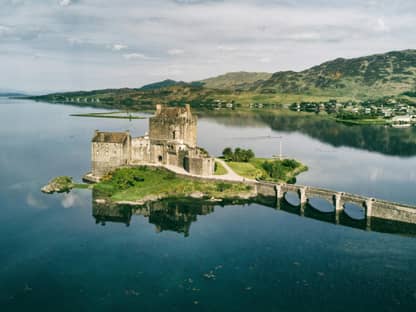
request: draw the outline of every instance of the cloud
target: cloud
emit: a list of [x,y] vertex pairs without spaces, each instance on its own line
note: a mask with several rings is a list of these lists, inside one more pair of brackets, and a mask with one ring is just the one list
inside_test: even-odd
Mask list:
[[66,40],[69,44],[74,45],[80,45],[85,43],[86,42],[82,39],[81,38],[69,37],[70,38],[66,38]]
[[416,2],[412,0],[391,1],[267,0],[229,0],[225,1],[195,0],[120,0],[116,1],[104,0],[57,0],[39,1],[17,0],[0,0],[0,54],[2,59],[0,85],[11,89],[54,90],[94,89],[112,87],[132,87],[172,75],[179,80],[192,81],[231,71],[258,71],[301,70],[336,57],[354,57],[393,50],[412,48],[413,32],[416,25]]
[[0,36],[3,36],[11,33],[12,31],[12,29],[10,27],[2,25],[0,25]]
[[374,26],[374,30],[378,32],[388,32],[390,30],[388,26],[386,24],[384,19],[382,18],[377,18],[376,22]]
[[219,51],[226,52],[230,52],[237,51],[238,49],[237,47],[229,46],[218,45],[216,49]]
[[36,208],[43,209],[47,208],[47,206],[43,201],[43,200],[39,198],[34,196],[33,194],[29,193],[26,198],[26,203],[30,206]]
[[149,57],[141,53],[129,53],[127,54],[123,54],[123,57],[128,60],[149,60],[154,58],[150,57]]
[[128,48],[128,46],[127,45],[119,44],[114,44],[112,47],[113,50],[116,51],[120,51]]
[[299,41],[316,41],[321,39],[321,34],[318,32],[298,32],[300,33],[295,32],[293,33],[283,37],[284,38],[288,40]]
[[197,4],[213,2],[221,2],[224,0],[172,0],[176,3],[181,4]]
[[65,7],[69,6],[73,3],[72,2],[71,0],[60,0],[59,3],[60,6]]
[[261,58],[258,60],[262,63],[270,63],[271,61],[272,60],[268,57],[265,57]]
[[182,49],[169,49],[167,52],[168,54],[173,56],[177,55],[181,55],[185,53],[186,52]]
[[69,193],[64,193],[61,202],[62,207],[67,208],[71,208],[75,206],[80,207],[86,207],[84,208],[90,207],[91,203],[91,201],[90,194],[87,192],[83,192],[79,190],[73,190]]

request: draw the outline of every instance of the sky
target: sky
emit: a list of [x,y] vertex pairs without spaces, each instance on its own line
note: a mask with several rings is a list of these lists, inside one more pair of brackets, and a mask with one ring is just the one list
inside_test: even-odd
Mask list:
[[416,0],[342,0],[183,0],[0,0],[0,90],[20,90],[33,93],[59,91],[130,87],[139,87],[145,84],[166,79],[193,81],[233,71],[275,72],[285,70],[301,70],[338,57],[350,58],[390,51],[416,48]]

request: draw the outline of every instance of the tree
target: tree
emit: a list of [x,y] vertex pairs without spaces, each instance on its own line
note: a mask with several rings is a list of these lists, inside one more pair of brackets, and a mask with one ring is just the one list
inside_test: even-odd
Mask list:
[[245,151],[247,152],[246,153],[245,157],[246,155],[245,161],[248,162],[253,158],[255,157],[255,156],[254,152],[250,149],[249,149]]
[[234,153],[234,158],[233,160],[238,162],[242,161],[244,151],[240,148],[235,148]]
[[252,158],[256,157],[255,156],[254,152],[250,149],[247,150],[237,147],[234,151],[230,148],[228,147],[223,150],[223,155],[226,161],[247,162],[249,162]]
[[224,158],[226,161],[230,161],[233,160],[234,156],[233,150],[229,147],[227,147],[223,150],[222,154]]

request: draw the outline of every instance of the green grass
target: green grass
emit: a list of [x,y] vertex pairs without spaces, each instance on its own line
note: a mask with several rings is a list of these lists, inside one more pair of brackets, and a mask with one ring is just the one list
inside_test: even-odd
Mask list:
[[[296,165],[294,168],[292,168],[285,166],[285,160],[280,160],[264,158],[254,158],[247,162],[234,162],[232,161],[227,163],[236,173],[244,177],[252,179],[257,179],[278,182],[285,182],[285,183],[293,181],[296,176],[301,173],[308,170],[307,166],[306,166],[299,162],[295,161]],[[267,172],[263,166],[264,162],[271,162],[276,164],[279,168],[277,176],[273,177]]]
[[237,162],[231,161],[226,163],[236,172],[236,173],[244,177],[252,179],[260,178],[265,172],[258,163],[260,160],[259,158],[255,158],[248,162]]
[[214,175],[223,175],[227,174],[227,170],[224,167],[220,162],[216,161],[215,164],[215,170]]
[[339,122],[347,124],[356,125],[386,125],[391,124],[390,122],[384,119],[379,118],[369,119],[345,119],[335,118],[336,121]]
[[74,183],[73,186],[74,189],[87,189],[93,187],[89,184],[83,183]]
[[191,195],[192,193],[199,192],[203,193],[205,197],[230,198],[237,197],[242,193],[248,193],[252,188],[241,183],[225,183],[213,181],[208,182],[193,180],[176,176],[175,174],[163,169],[157,168],[135,167],[133,168],[122,168],[115,171],[109,176],[105,178],[94,186],[97,196],[108,198],[113,201],[135,201],[140,200],[148,196],[173,197],[186,197]]

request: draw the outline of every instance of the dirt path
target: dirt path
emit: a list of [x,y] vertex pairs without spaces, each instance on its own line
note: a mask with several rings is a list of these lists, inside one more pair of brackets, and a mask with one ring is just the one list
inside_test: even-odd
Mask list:
[[[203,176],[203,178],[215,180],[225,180],[237,182],[255,182],[257,181],[251,179],[245,178],[239,175],[232,170],[224,160],[216,158],[215,161],[219,162],[225,169],[227,172],[226,174],[222,175]],[[202,176],[191,174],[184,169],[176,166],[168,165],[164,165],[161,167],[164,167],[169,170],[179,174],[184,175],[198,177],[202,177]]]

